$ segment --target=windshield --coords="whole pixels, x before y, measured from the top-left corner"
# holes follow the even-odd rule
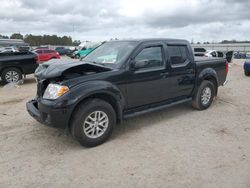
[[[97,48],[84,58],[81,60],[88,62],[103,65],[105,66],[116,67],[125,59],[126,59],[129,54],[130,54],[136,45],[136,42],[129,42],[121,41],[118,41],[114,42],[108,42],[103,44]]]

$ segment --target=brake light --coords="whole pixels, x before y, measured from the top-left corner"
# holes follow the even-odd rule
[[[226,75],[227,75],[229,70],[229,66],[227,62],[226,63]]]

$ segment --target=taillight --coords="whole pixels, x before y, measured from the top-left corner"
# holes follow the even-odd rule
[[[226,76],[228,74],[229,68],[228,62],[226,62]]]

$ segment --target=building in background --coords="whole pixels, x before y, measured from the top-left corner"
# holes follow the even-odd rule
[[[14,46],[18,48],[22,46],[29,46],[29,44],[24,42],[23,40],[19,39],[0,39],[0,47],[7,47]]]

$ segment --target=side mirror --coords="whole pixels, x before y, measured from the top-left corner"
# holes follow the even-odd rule
[[[148,60],[143,59],[143,60],[136,61],[132,61],[131,67],[133,70],[137,70],[143,68],[145,68],[148,63]]]

